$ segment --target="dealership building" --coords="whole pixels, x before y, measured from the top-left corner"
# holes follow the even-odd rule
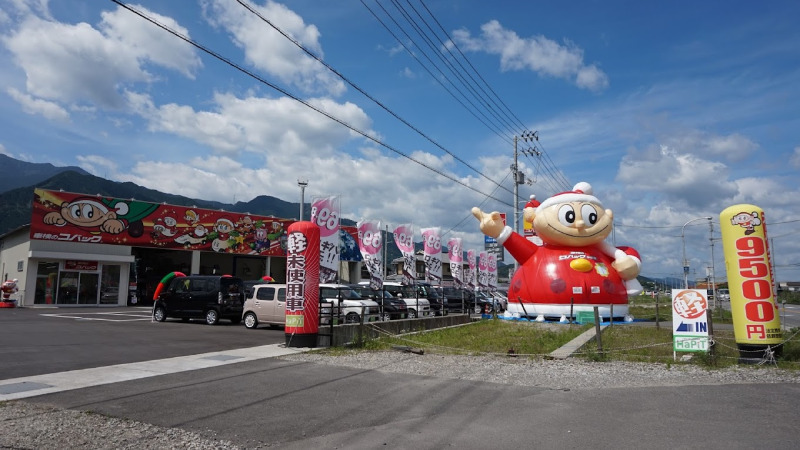
[[[34,189],[31,223],[0,236],[0,274],[3,280],[17,280],[17,291],[10,296],[18,306],[52,306],[150,305],[155,288],[164,276],[175,271],[187,274],[228,274],[248,280],[257,280],[269,275],[278,282],[285,281],[286,263],[286,230],[295,220],[219,210],[212,210],[50,190]],[[345,280],[360,280],[361,264],[353,226],[340,229],[340,277]]]

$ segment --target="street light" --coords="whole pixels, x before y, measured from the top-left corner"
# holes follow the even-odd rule
[[[707,220],[712,221],[712,217],[707,216],[703,217],[692,219],[686,222],[682,227],[681,235],[683,251],[683,271],[684,285],[684,289],[688,289],[688,275],[689,267],[688,260],[686,259],[685,236],[684,232],[687,225],[693,222],[700,220]]]
[[[298,179],[297,181],[298,185],[301,189],[300,215],[300,221],[303,221],[304,215],[304,193],[305,189],[308,184],[308,180],[304,180]]]

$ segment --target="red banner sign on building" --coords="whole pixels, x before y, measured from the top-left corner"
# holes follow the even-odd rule
[[[135,200],[35,189],[30,232],[30,238],[38,240],[112,244],[182,250],[198,250],[267,256],[284,256],[286,248],[286,228],[295,221],[249,214],[145,202]]]

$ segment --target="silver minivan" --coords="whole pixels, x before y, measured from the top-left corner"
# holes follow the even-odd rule
[[[286,284],[257,284],[250,289],[245,303],[242,317],[246,328],[251,329],[256,329],[258,325],[281,326],[285,326]]]

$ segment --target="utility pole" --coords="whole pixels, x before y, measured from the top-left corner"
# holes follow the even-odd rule
[[[715,276],[714,250],[713,227],[713,220],[709,220],[709,237],[711,253],[710,278],[710,283],[712,287],[712,293],[714,300],[714,304],[715,308],[719,303],[718,300],[716,283]]]
[[[518,158],[518,141],[521,139],[526,142],[531,141],[538,141],[538,132],[523,131],[520,136],[514,136],[514,155],[513,163],[511,167],[514,177],[514,187],[513,191],[514,199],[513,217],[514,223],[512,229],[519,234],[519,191],[518,186],[525,183],[525,176],[523,172],[519,171]],[[515,259],[515,272],[518,268],[519,264]],[[540,151],[532,150],[539,157]]]

